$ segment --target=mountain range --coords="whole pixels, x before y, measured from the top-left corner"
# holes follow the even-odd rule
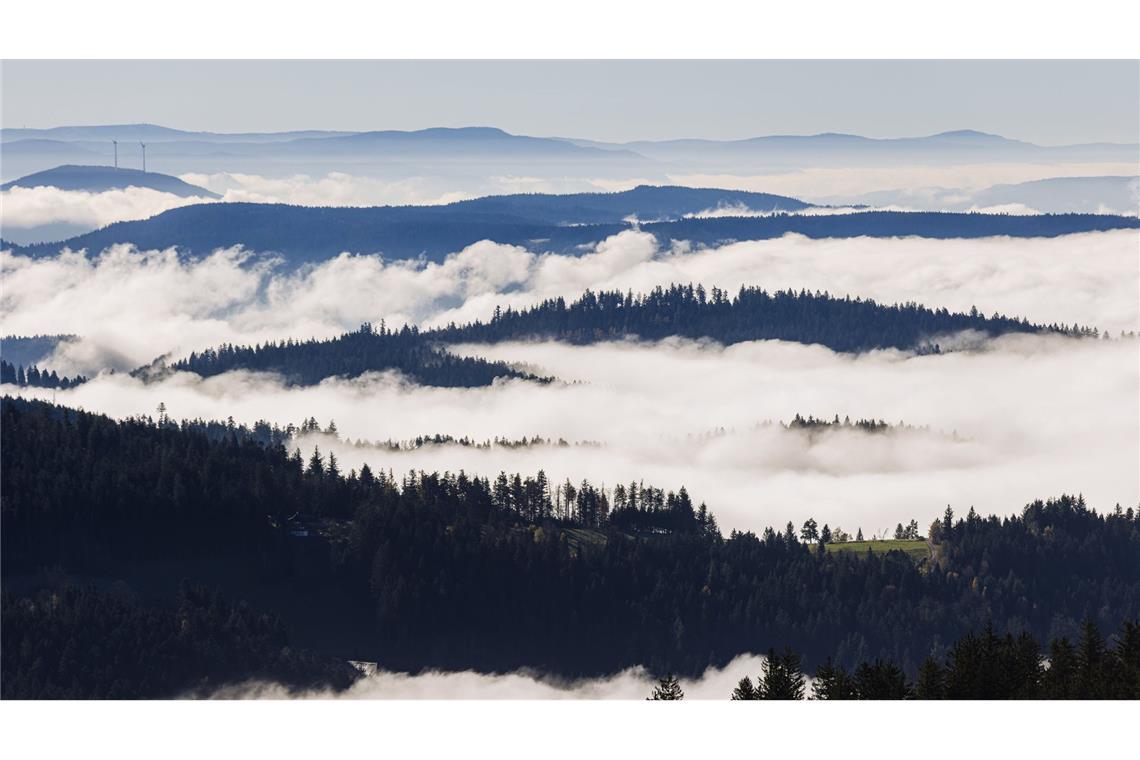
[[[1005,162],[1100,162],[1137,163],[1140,145],[1100,143],[1059,146],[1043,146],[972,130],[959,130],[925,136],[884,139],[837,133],[763,136],[739,140],[686,139],[614,143],[574,138],[517,135],[492,127],[433,128],[410,131],[302,131],[243,133],[193,132],[148,124],[63,126],[46,129],[0,128],[0,151],[4,159],[4,179],[84,158],[111,158],[111,140],[147,142],[148,157],[162,162],[162,169],[173,174],[194,171],[265,171],[284,162],[309,170],[394,172],[402,165],[455,170],[451,163],[582,171],[595,174],[638,169],[646,179],[662,179],[670,171],[729,171],[738,173],[794,167]]]
[[[970,238],[991,236],[1046,237],[1098,230],[1140,228],[1140,218],[1102,215],[1026,215],[882,212],[813,215],[782,213],[752,217],[674,218],[659,213],[643,214],[647,218],[664,220],[639,223],[623,221],[630,208],[659,210],[663,207],[630,202],[638,190],[615,194],[613,206],[584,204],[577,196],[506,196],[439,206],[369,207],[309,207],[275,204],[219,203],[196,204],[173,209],[146,220],[122,222],[57,243],[3,246],[15,253],[34,256],[52,255],[65,247],[95,253],[117,243],[131,243],[142,249],[177,248],[184,256],[202,256],[222,247],[241,246],[260,252],[280,254],[291,267],[321,262],[342,252],[381,253],[390,258],[439,260],[480,240],[522,246],[532,251],[577,254],[590,251],[593,245],[634,225],[654,235],[662,245],[680,239],[699,245],[715,245],[733,241],[771,239],[791,232],[813,238],[884,237]],[[731,191],[664,188],[639,190],[645,194],[676,198],[688,194],[700,200],[688,208],[715,206],[716,198],[732,198]],[[772,196],[763,196],[765,209],[780,208]],[[806,206],[800,200],[782,199],[793,210]],[[535,207],[536,216],[527,216],[527,206]],[[561,223],[549,221],[561,215]]]

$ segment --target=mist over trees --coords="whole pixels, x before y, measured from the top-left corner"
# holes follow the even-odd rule
[[[207,377],[234,370],[280,373],[288,384],[313,385],[328,377],[355,377],[364,373],[395,370],[421,385],[448,387],[473,387],[490,385],[496,378],[522,378],[539,381],[535,376],[515,371],[503,363],[455,355],[442,350],[415,328],[406,326],[398,330],[364,324],[360,329],[330,340],[286,341],[246,347],[227,345],[197,353],[169,366],[175,371],[189,371]]]
[[[170,370],[195,372],[203,378],[235,370],[279,373],[288,384],[313,385],[328,377],[355,377],[367,372],[395,370],[421,385],[449,387],[487,386],[499,377],[549,380],[480,358],[457,356],[447,351],[444,343],[544,339],[583,344],[634,337],[654,341],[670,337],[709,338],[724,344],[761,340],[779,340],[821,345],[845,353],[890,348],[928,353],[941,352],[937,337],[967,331],[991,337],[1011,333],[1052,333],[1082,337],[1099,337],[1097,329],[1078,326],[1040,325],[996,314],[986,317],[975,309],[967,314],[927,308],[914,303],[885,306],[869,300],[802,291],[769,291],[743,286],[735,296],[715,287],[676,284],[640,295],[615,291],[587,292],[569,304],[563,298],[549,299],[529,309],[497,308],[491,320],[422,331],[406,325],[398,330],[366,323],[357,330],[329,340],[283,341],[243,347],[228,345],[202,351],[169,365]],[[145,378],[163,375],[164,364],[137,369],[135,374]],[[792,424],[799,427],[824,426],[824,420],[797,418]],[[886,424],[860,420],[857,426],[871,430]]]
[[[214,581],[225,597],[255,588],[280,589],[257,613],[280,614],[298,648],[326,654],[335,650],[328,633],[350,629],[360,637],[360,656],[388,667],[505,670],[528,666],[570,676],[601,675],[640,663],[656,673],[694,674],[742,653],[793,644],[809,668],[830,657],[835,668],[888,659],[914,680],[930,655],[943,662],[953,641],[992,624],[994,633],[1077,640],[1084,618],[1110,630],[1140,615],[1140,522],[1134,509],[1094,513],[1078,495],[1032,502],[1014,517],[955,517],[951,509],[929,529],[930,558],[918,561],[902,552],[829,552],[803,541],[794,529],[721,535],[714,517],[683,490],[671,494],[640,483],[605,488],[591,483],[550,483],[542,473],[481,478],[458,473],[345,472],[332,454],[301,453],[222,425],[209,435],[200,424],[146,418],[122,421],[40,402],[4,398],[0,409],[3,577],[23,579],[25,589],[50,584],[38,571],[51,566],[70,583],[97,576],[136,578],[160,562],[203,560],[239,569]],[[292,588],[326,589],[345,600],[325,630],[293,632],[308,613],[288,603]],[[108,617],[134,615],[112,604],[99,606]],[[218,647],[247,646],[221,632]],[[75,648],[95,645],[76,629]],[[103,682],[75,693],[105,693]],[[229,672],[233,677],[258,671],[253,666]],[[17,678],[34,663],[20,659]]]

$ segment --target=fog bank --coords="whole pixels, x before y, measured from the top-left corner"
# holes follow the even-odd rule
[[[579,699],[644,700],[658,683],[640,666],[607,677],[569,681],[542,676],[525,670],[504,674],[485,674],[472,671],[451,672],[430,671],[414,675],[382,671],[365,676],[340,695],[328,690],[292,692],[278,684],[257,682],[225,687],[209,695],[215,699],[486,699],[525,699],[530,700]],[[738,656],[722,669],[710,668],[697,679],[679,679],[686,699],[728,700],[739,679],[747,675],[755,682],[762,669],[764,657],[749,654]]]
[[[1079,323],[1113,331],[1140,329],[1140,300],[1135,296],[1140,278],[1140,231],[1126,230],[1037,239],[990,238],[973,240],[881,239],[810,240],[796,235],[695,250],[683,243],[658,244],[650,234],[633,230],[609,238],[581,257],[536,253],[484,240],[447,257],[442,263],[385,260],[382,256],[346,254],[297,272],[285,273],[276,261],[239,249],[221,250],[198,260],[181,260],[174,251],[140,251],[120,245],[101,253],[66,253],[37,260],[0,252],[0,271],[5,283],[0,309],[5,334],[72,333],[83,337],[49,362],[59,372],[92,374],[105,367],[126,371],[167,353],[177,357],[225,342],[244,344],[284,338],[331,337],[368,321],[430,326],[488,318],[497,305],[522,308],[552,297],[574,298],[587,288],[643,291],[676,282],[715,285],[733,292],[743,285],[818,290],[891,302],[911,301],[965,312],[975,305],[987,315],[996,311],[1044,323]]]
[[[273,376],[236,372],[205,379],[183,372],[147,386],[124,375],[103,376],[70,391],[22,391],[117,417],[150,414],[163,402],[173,418],[233,419],[249,424],[263,418],[283,426],[313,416],[324,426],[334,419],[343,440],[300,440],[307,456],[313,445],[336,452],[343,468],[421,469],[496,475],[499,471],[533,473],[542,468],[553,482],[585,479],[610,486],[635,480],[674,490],[686,485],[694,499],[707,502],[725,529],[758,530],[808,518],[871,534],[914,518],[925,526],[947,506],[1007,515],[1034,498],[1081,491],[1097,509],[1140,503],[1140,398],[1140,343],[1018,335],[985,342],[981,349],[926,357],[885,350],[852,357],[821,348],[770,340],[725,347],[675,339],[653,344],[622,342],[579,347],[550,343],[457,347],[461,352],[532,365],[572,383],[547,386],[514,380],[476,389],[423,388],[386,373],[351,380],[331,379],[310,388],[285,387]],[[430,446],[410,451],[350,445],[349,441],[403,440],[436,433],[476,439],[533,437],[598,442],[601,446],[497,447]],[[842,428],[809,433],[756,423],[792,419],[796,414],[880,419],[931,428],[870,433]]]

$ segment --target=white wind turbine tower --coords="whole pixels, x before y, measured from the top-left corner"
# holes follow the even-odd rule
[[[145,143],[140,141],[140,145],[142,150],[142,170],[145,174],[146,171],[145,154],[146,147]]]

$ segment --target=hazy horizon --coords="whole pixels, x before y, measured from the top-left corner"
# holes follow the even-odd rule
[[[1140,130],[1140,69],[1134,61],[530,61],[396,61],[148,61],[7,61],[0,68],[3,87],[0,121],[5,128],[150,123],[192,131],[271,132],[311,129],[352,131],[413,130],[435,127],[494,126],[514,134],[619,142],[689,138],[728,140],[767,135],[855,134],[876,138],[914,137],[970,129],[1049,146],[1099,142],[1135,143]]]

